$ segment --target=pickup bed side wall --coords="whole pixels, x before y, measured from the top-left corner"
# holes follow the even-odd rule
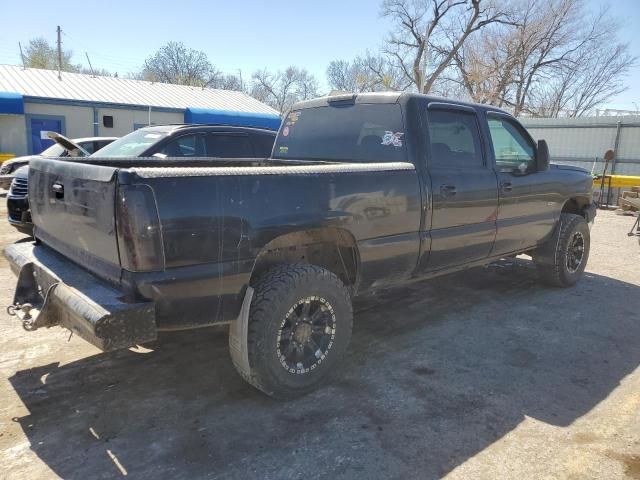
[[[156,175],[152,169],[141,169],[131,174],[121,173],[121,182],[148,184],[154,189],[162,227],[166,269],[172,273],[170,280],[166,273],[125,274],[126,280],[141,295],[156,300],[159,328],[178,328],[234,319],[239,311],[245,286],[249,282],[255,258],[272,241],[293,232],[323,229],[339,229],[348,232],[356,241],[360,263],[358,285],[360,289],[401,280],[410,276],[415,268],[418,256],[421,200],[417,174],[411,163],[348,166],[318,165],[313,167],[235,168],[228,175],[220,167],[213,172],[202,170],[164,169]],[[173,316],[180,324],[168,323]]]

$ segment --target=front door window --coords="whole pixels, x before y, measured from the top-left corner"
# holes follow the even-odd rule
[[[535,159],[534,146],[523,134],[516,125],[507,119],[499,116],[489,115],[488,122],[496,163],[496,167],[499,171],[506,172],[518,171],[523,174],[535,171]]]

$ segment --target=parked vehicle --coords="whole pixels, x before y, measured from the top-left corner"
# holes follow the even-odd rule
[[[55,142],[54,144],[39,154],[38,156],[50,158],[65,157],[87,156],[102,148],[117,139],[119,137],[97,137],[79,138],[71,140],[55,132],[49,132],[48,137]],[[34,156],[21,156],[5,161],[0,168],[0,188],[7,190],[10,186],[16,171],[20,168],[28,164]]]
[[[160,159],[169,157],[178,158],[203,158],[207,157],[228,158],[237,158],[250,157],[265,158],[271,154],[276,132],[271,130],[248,127],[212,125],[161,125],[141,128],[121,138],[99,152],[96,156],[103,158],[152,157]]]
[[[207,160],[199,163],[166,157],[163,168],[136,158],[109,159],[89,158],[79,162],[33,161],[30,175],[35,236],[39,242],[14,244],[4,251],[19,279],[12,310],[29,330],[61,324],[105,351],[155,340],[157,331],[230,323],[230,353],[237,369],[248,382],[269,395],[286,399],[310,391],[339,369],[352,332],[352,297],[407,282],[430,278],[522,253],[531,255],[544,282],[561,287],[571,286],[581,278],[589,255],[589,225],[596,213],[591,201],[592,180],[587,171],[574,167],[550,165],[546,142],[535,142],[514,117],[494,107],[445,100],[417,94],[377,93],[320,98],[295,105],[284,119],[270,159]]]
[[[33,226],[29,207],[28,196],[28,178],[29,166],[22,166],[14,172],[14,177],[7,195],[7,210],[9,223],[21,233],[31,236],[33,232]]]
[[[93,151],[91,155],[103,158],[118,158],[126,156],[152,157],[157,160],[169,157],[222,157],[226,158],[247,157],[266,157],[270,155],[275,137],[276,131],[242,127],[213,126],[205,125],[169,125],[161,126],[144,127],[118,139],[109,139],[106,147],[98,151]],[[22,233],[31,235],[33,230],[28,200],[28,166],[19,173],[14,173],[15,179],[7,197],[7,202],[9,222]],[[60,153],[77,151],[87,154],[83,147],[84,143],[71,141],[57,134],[54,138],[65,150]],[[93,148],[102,144],[94,140]]]

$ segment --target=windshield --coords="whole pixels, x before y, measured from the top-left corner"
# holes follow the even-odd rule
[[[60,145],[56,143],[55,144],[51,146],[42,152],[41,155],[45,157],[58,157],[65,156],[67,152],[65,148]]]
[[[274,158],[304,160],[318,160],[364,162],[386,162],[407,160],[401,110],[399,104],[358,104],[310,108],[289,112],[277,139],[273,154]]]
[[[169,132],[165,131],[153,130],[139,129],[113,142],[90,156],[101,157],[115,158],[122,157],[138,157],[151,146],[167,136]]]

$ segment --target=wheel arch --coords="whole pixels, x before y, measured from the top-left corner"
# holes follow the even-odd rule
[[[360,257],[356,241],[352,233],[345,229],[333,227],[325,227],[298,230],[280,235],[272,239],[260,249],[253,266],[249,284],[253,284],[260,275],[276,265],[284,264],[305,263],[316,265],[326,269],[337,275],[346,286],[355,292],[359,279]]]
[[[586,219],[586,214],[585,210],[592,204],[589,199],[582,196],[572,196],[565,201],[561,210],[561,213],[570,213],[582,216]]]

